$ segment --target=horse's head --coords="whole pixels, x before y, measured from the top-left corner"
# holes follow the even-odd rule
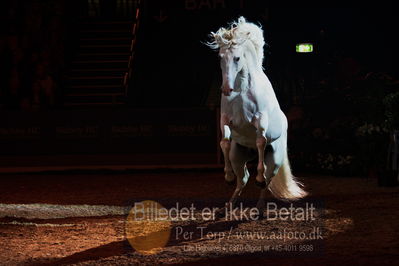
[[[228,48],[226,47],[219,49],[220,64],[222,72],[222,78],[223,80],[221,90],[225,96],[229,96],[234,89],[234,85],[236,78],[238,74],[242,69],[245,64],[244,50],[242,46],[234,46],[234,45]]]
[[[223,81],[221,89],[225,96],[229,96],[234,89],[237,76],[242,70],[244,66],[249,66],[249,61],[253,63],[252,67],[262,69],[264,39],[262,30],[254,24],[246,22],[245,18],[239,17],[238,22],[234,22],[230,25],[230,29],[221,28],[215,33],[211,33],[212,42],[206,44],[213,49],[219,49],[219,55]]]

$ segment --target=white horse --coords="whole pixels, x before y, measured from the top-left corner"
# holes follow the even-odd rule
[[[223,94],[221,100],[221,114],[220,125],[223,138],[220,143],[225,161],[225,180],[229,183],[237,183],[236,188],[229,202],[233,206],[250,176],[245,164],[258,154],[256,184],[262,188],[257,206],[260,211],[264,211],[266,191],[267,187],[276,198],[288,200],[296,200],[308,195],[302,188],[302,184],[296,181],[291,171],[287,154],[287,119],[281,110],[270,81],[262,70],[264,41],[262,29],[255,24],[247,22],[244,17],[240,17],[237,22],[231,23],[228,29],[220,28],[216,33],[211,32],[212,41],[207,43],[208,46],[219,51],[220,62],[223,81],[221,89]]]

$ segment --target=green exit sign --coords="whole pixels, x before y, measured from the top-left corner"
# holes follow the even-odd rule
[[[312,53],[313,51],[313,44],[311,43],[300,43],[296,45],[296,52],[299,53]]]

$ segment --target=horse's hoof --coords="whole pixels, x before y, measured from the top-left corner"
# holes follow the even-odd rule
[[[236,179],[234,179],[230,181],[226,180],[224,181],[230,186],[235,186],[236,184]]]
[[[255,184],[262,189],[266,188],[266,182],[264,181],[260,182],[255,179]]]

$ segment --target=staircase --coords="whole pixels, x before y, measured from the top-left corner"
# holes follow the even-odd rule
[[[129,70],[135,42],[137,24],[129,20],[115,20],[103,21],[96,19],[91,19],[81,23],[80,28],[80,35],[78,52],[72,61],[71,66],[66,78],[66,86],[64,96],[64,106],[71,107],[112,106],[124,105],[126,101],[126,76]],[[138,17],[137,13],[136,22]]]

